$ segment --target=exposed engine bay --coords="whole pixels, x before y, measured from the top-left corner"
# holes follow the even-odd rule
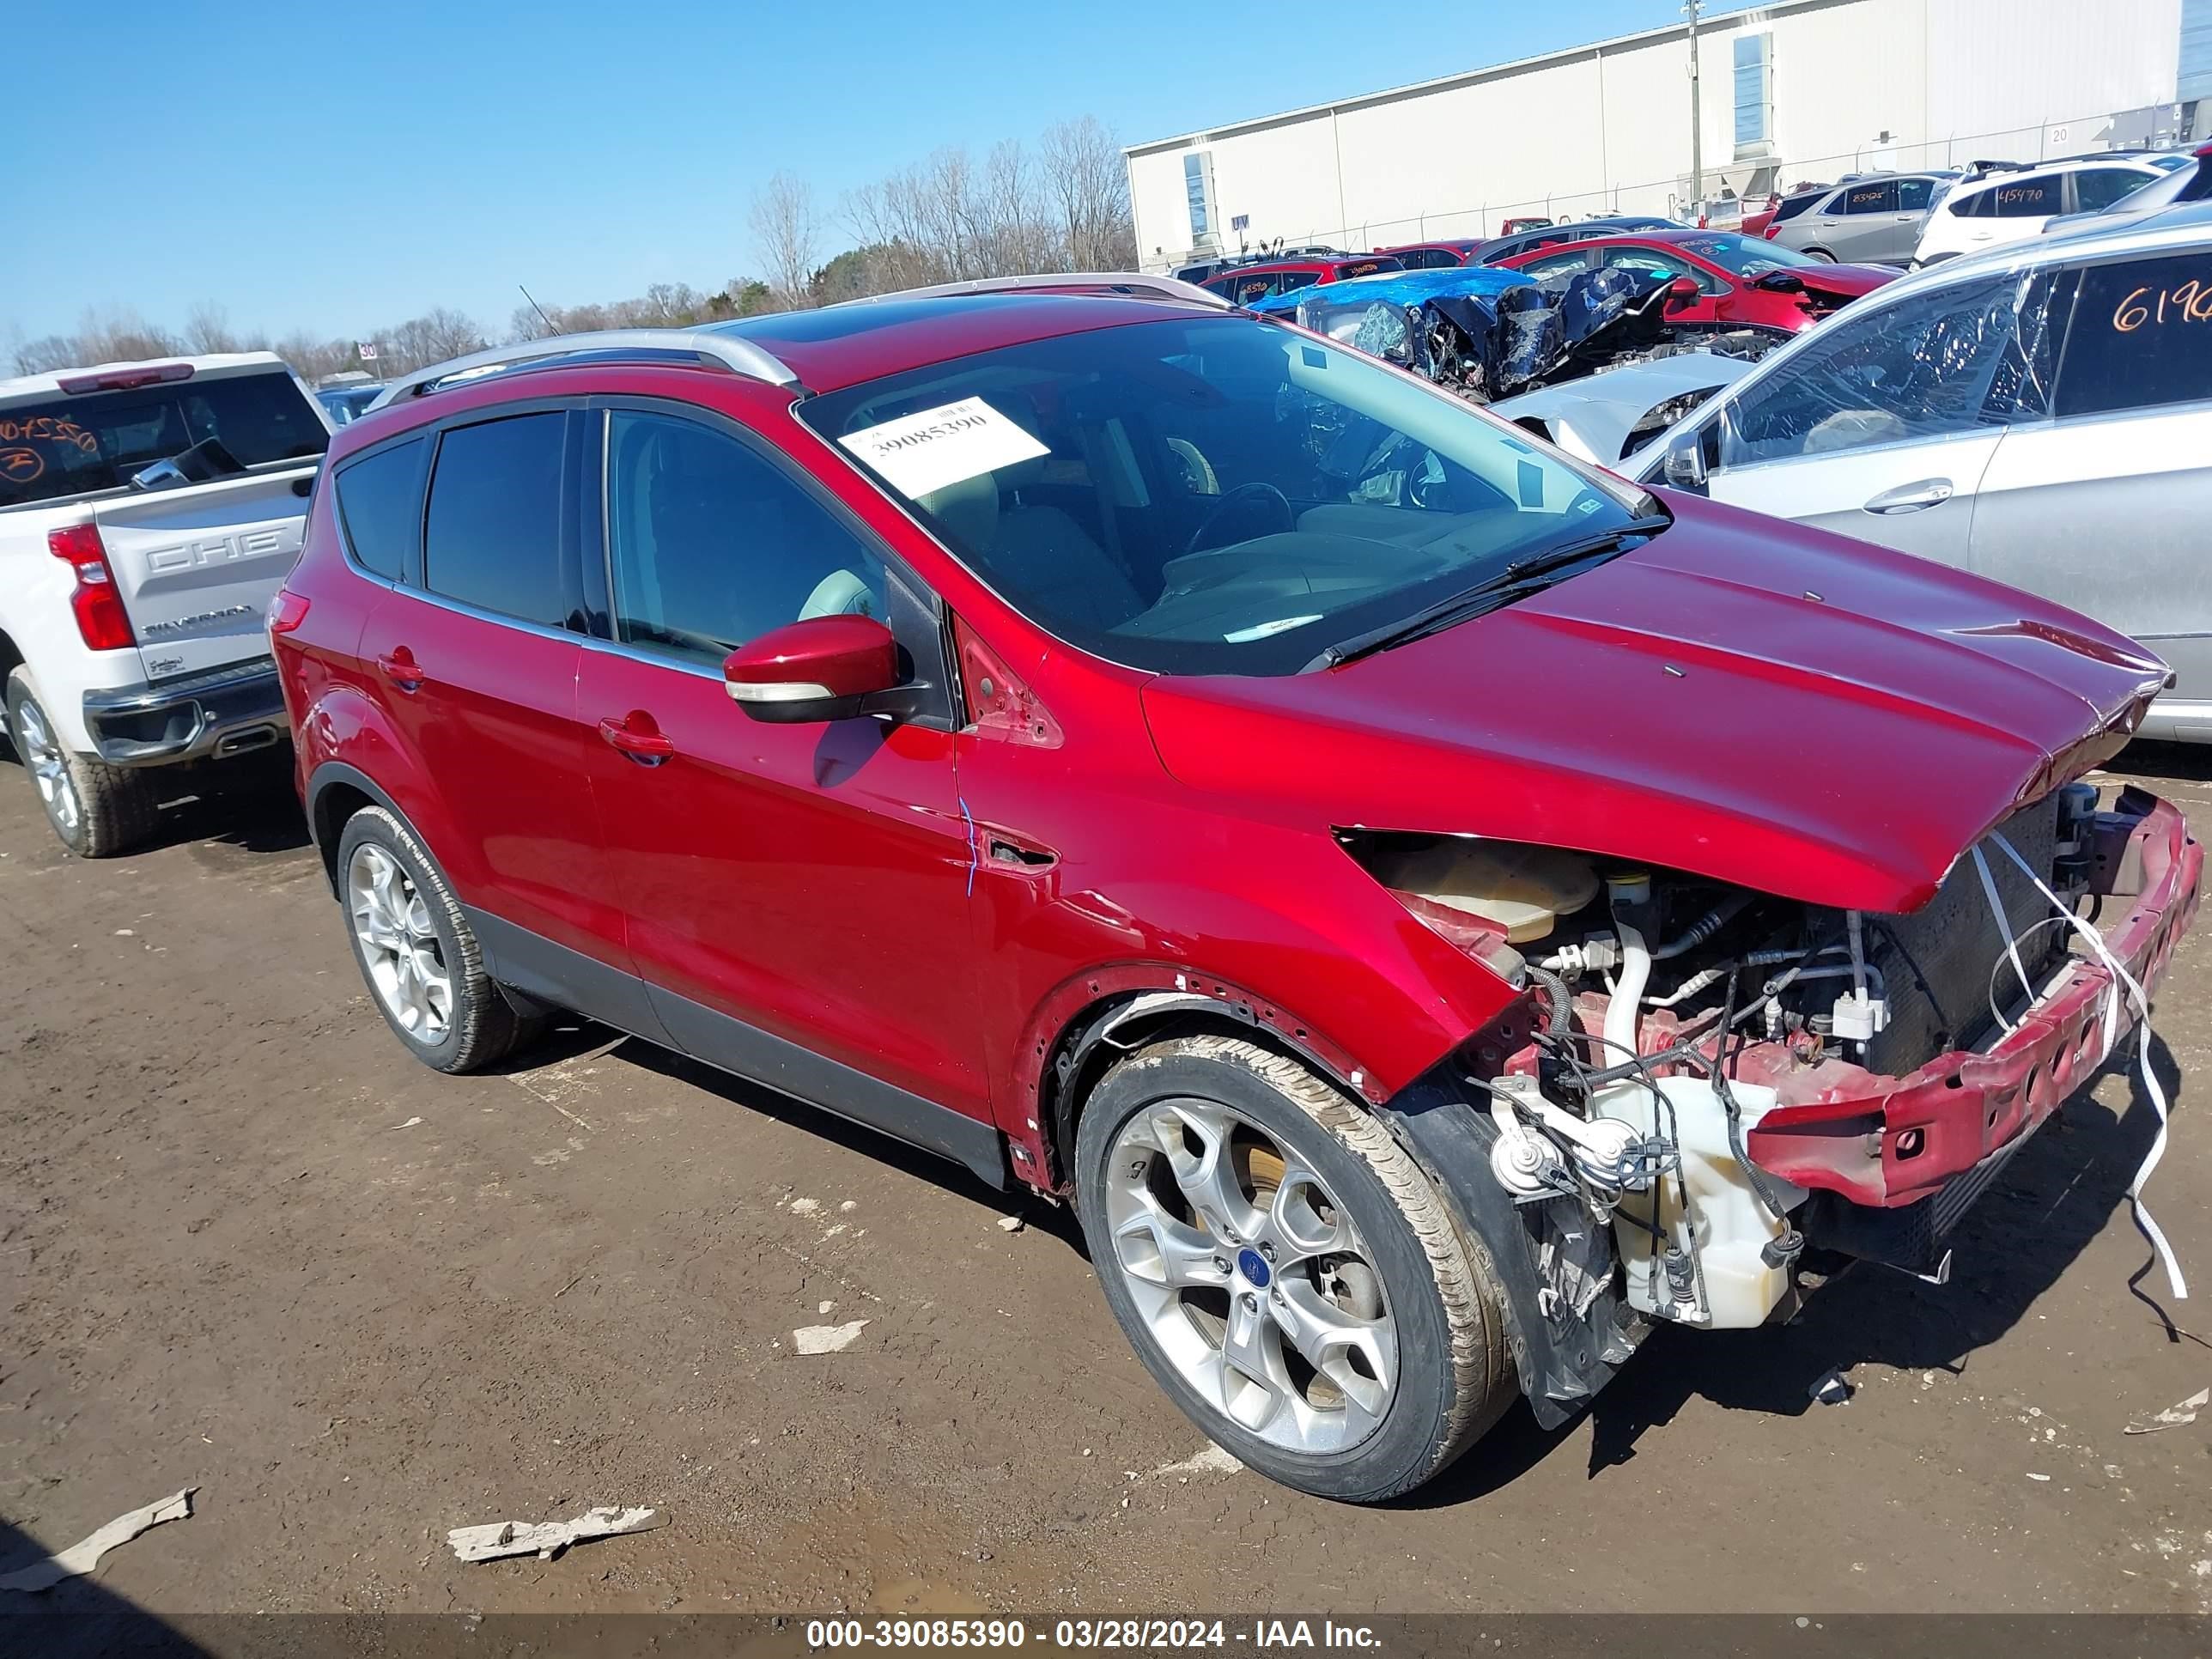
[[[1790,337],[1774,328],[1680,324],[1670,316],[1673,284],[1664,274],[1611,267],[1538,282],[1520,272],[1483,266],[1401,273],[1304,289],[1254,307],[1294,315],[1301,325],[1415,372],[1469,401],[1485,404],[1616,368],[1697,349],[1754,361]]]
[[[2148,890],[2152,800],[2130,790],[2106,808],[2094,787],[2076,782],[2016,811],[1958,857],[1931,902],[1908,915],[1831,909],[1668,870],[1636,868],[1558,848],[1452,836],[1344,832],[1346,848],[1429,928],[1528,991],[1520,1020],[1494,1023],[1454,1057],[1459,1081],[1495,1127],[1489,1170],[1530,1233],[1547,1322],[1585,1326],[1614,1365],[1655,1321],[1740,1329],[1792,1311],[1802,1288],[1856,1259],[1941,1278],[1948,1269],[1942,1237],[2035,1126],[2098,1061],[2081,1015],[2059,1041],[2064,1064],[2044,1052],[2001,1091],[1964,1075],[1991,1048],[2020,1047],[2072,976],[2112,958],[2069,915],[2109,926],[2108,900]],[[1923,1090],[1969,1109],[1976,1138],[1964,1151],[1948,1125],[1885,1128],[1884,1109]]]

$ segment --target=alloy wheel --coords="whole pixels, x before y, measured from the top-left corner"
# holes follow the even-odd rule
[[[1358,1444],[1382,1425],[1400,1375],[1398,1338],[1379,1273],[1349,1216],[1316,1171],[1267,1131],[1215,1101],[1186,1097],[1153,1102],[1121,1127],[1108,1164],[1106,1214],[1117,1267],[1159,1349],[1199,1396],[1261,1441],[1299,1453],[1329,1455]]]
[[[428,1046],[442,1042],[453,1026],[453,997],[451,978],[425,896],[387,851],[370,842],[356,847],[348,869],[348,908],[368,974],[391,1018],[407,1034]]]
[[[76,835],[82,810],[61,747],[37,702],[26,698],[18,704],[15,723],[15,740],[19,753],[36,787],[51,819],[66,839]]]

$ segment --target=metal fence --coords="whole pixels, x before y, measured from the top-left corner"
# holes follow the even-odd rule
[[[1847,153],[1778,161],[1728,161],[1708,167],[1705,176],[1709,204],[1726,190],[1744,195],[1754,211],[1765,205],[1767,176],[1775,189],[1785,194],[1797,185],[1836,182],[1843,174],[1961,168],[1976,161],[2038,161],[2102,149],[2112,141],[2116,120],[2110,113],[1996,131],[1912,142],[1871,143]],[[1482,238],[1499,234],[1504,220],[1532,215],[1561,222],[1618,215],[1650,215],[1695,221],[1698,212],[1686,173],[1661,179],[1509,201],[1489,202],[1346,226],[1267,227],[1270,240],[1279,235],[1290,244],[1315,243],[1358,250],[1438,240]],[[1754,179],[1760,184],[1755,197],[1748,190]]]

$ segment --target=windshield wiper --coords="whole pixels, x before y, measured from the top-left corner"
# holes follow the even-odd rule
[[[1409,616],[1327,647],[1300,670],[1304,672],[1328,668],[1439,632],[1546,586],[1568,568],[1603,556],[1612,556],[1667,528],[1673,520],[1663,514],[1633,519],[1600,532],[1564,541],[1508,562],[1480,582]]]

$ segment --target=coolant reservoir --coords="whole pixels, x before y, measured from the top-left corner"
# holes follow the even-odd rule
[[[1388,852],[1376,857],[1369,867],[1385,886],[1484,920],[1504,930],[1506,941],[1516,945],[1543,938],[1551,931],[1558,916],[1573,913],[1592,902],[1600,889],[1596,872],[1586,859],[1560,849],[1480,841],[1446,841],[1425,848]]]
[[[1619,1084],[1599,1091],[1596,1113],[1628,1121],[1644,1135],[1673,1133],[1681,1157],[1681,1186],[1670,1176],[1660,1181],[1656,1194],[1629,1194],[1614,1216],[1615,1242],[1626,1269],[1628,1302],[1643,1311],[1724,1328],[1747,1328],[1763,1323],[1789,1287],[1789,1266],[1768,1267],[1760,1254],[1784,1230],[1765,1206],[1731,1147],[1725,1112],[1707,1079],[1677,1076],[1656,1083],[1672,1107],[1673,1125],[1655,1122],[1657,1105],[1650,1087],[1640,1082]],[[1685,1222],[1696,1245],[1692,1285],[1696,1300],[1686,1303],[1663,1259]],[[1730,1085],[1746,1132],[1776,1103],[1772,1090],[1739,1082]],[[1784,1206],[1793,1208],[1808,1196],[1804,1190],[1768,1173],[1766,1182]],[[1654,1203],[1664,1242],[1653,1238]],[[1708,1317],[1694,1319],[1700,1305]]]

